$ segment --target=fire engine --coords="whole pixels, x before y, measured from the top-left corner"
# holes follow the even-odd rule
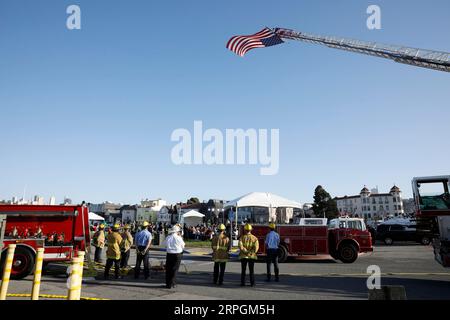
[[[301,218],[299,224],[278,224],[275,229],[280,236],[279,257],[279,262],[285,262],[289,256],[307,257],[327,255],[336,260],[340,260],[344,263],[353,263],[358,257],[358,253],[373,252],[371,233],[367,230],[364,219],[340,217],[329,221],[325,218]],[[268,225],[262,225],[254,224],[252,233],[259,239],[259,255],[265,255],[265,237],[270,231]]]
[[[69,261],[81,251],[89,250],[90,238],[88,215],[88,208],[84,205],[69,206],[39,205],[0,205],[0,249],[2,253],[0,267],[3,267],[6,254],[6,249],[9,244],[16,244],[16,246],[11,274],[11,278],[16,279],[21,279],[33,272],[37,248],[44,248],[44,264],[51,262],[56,262]]]
[[[412,186],[415,206],[416,208],[417,230],[424,232],[430,233],[433,239],[432,241],[434,252],[435,260],[445,267],[450,267],[450,195],[449,191],[450,187],[450,176],[435,176],[433,177],[417,177],[412,179]]]

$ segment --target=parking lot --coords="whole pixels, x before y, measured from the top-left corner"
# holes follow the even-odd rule
[[[431,246],[410,244],[387,246],[381,244],[374,247],[374,253],[361,255],[354,264],[344,264],[330,259],[318,260],[309,260],[291,259],[286,263],[280,264],[281,282],[264,282],[266,266],[263,261],[256,263],[255,268],[257,287],[240,287],[240,262],[234,258],[227,264],[224,285],[218,288],[212,284],[212,263],[209,249],[195,248],[188,249],[191,254],[185,254],[178,278],[178,285],[176,289],[166,289],[162,287],[164,283],[164,271],[153,270],[150,279],[135,280],[132,273],[120,280],[103,280],[103,275],[101,270],[96,278],[86,277],[83,282],[82,297],[122,299],[243,299],[367,299],[367,266],[378,265],[382,272],[381,285],[404,285],[408,299],[450,299],[450,271],[443,268],[434,260]],[[42,278],[41,294],[63,295],[67,294],[65,269],[65,265],[50,265]],[[31,293],[32,275],[21,281],[11,281],[8,293]],[[164,253],[159,251],[151,251],[152,265],[157,265],[164,260]],[[129,264],[134,265],[135,258],[133,251]],[[11,296],[9,299],[26,299]]]

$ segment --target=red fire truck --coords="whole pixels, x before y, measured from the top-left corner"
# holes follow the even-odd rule
[[[289,256],[306,257],[325,255],[331,255],[335,260],[340,260],[344,263],[353,263],[358,257],[358,253],[373,252],[371,233],[367,230],[363,219],[353,218],[341,218],[333,219],[327,224],[327,218],[302,218],[299,224],[285,224],[277,225],[277,231],[280,235],[279,262],[285,262]],[[252,233],[258,238],[260,247],[259,254],[264,256],[265,252],[265,238],[269,231],[269,226],[254,224]]]
[[[412,186],[416,210],[417,230],[424,232],[431,233],[433,240],[433,245],[435,258],[443,267],[450,267],[450,180],[450,176],[435,176],[433,177],[417,177],[412,179]]]
[[[78,251],[84,251],[89,248],[90,240],[90,236],[88,216],[88,207],[84,205],[70,206],[30,205],[0,205],[0,250],[2,251],[0,268],[3,267],[8,244],[17,244],[15,252],[11,274],[11,278],[16,279],[24,278],[32,272],[34,267],[36,251],[37,248],[44,248],[44,263],[53,262],[70,261],[72,257],[77,256]]]

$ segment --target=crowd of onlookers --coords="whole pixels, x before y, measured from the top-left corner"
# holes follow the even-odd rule
[[[208,240],[212,240],[213,237],[215,233],[217,226],[215,224],[208,226],[204,225],[190,226],[184,226],[184,238],[188,240],[199,240],[203,241]]]
[[[210,225],[202,224],[195,226],[189,226],[185,225],[181,228],[182,230],[183,238],[186,240],[197,240],[201,241],[212,240],[213,237],[216,231],[217,225],[215,224]],[[166,237],[168,234],[168,232],[172,225],[168,223],[158,222],[160,223],[149,223],[149,230],[151,230],[154,235],[164,234]],[[135,222],[124,223],[124,225],[127,224],[130,226],[130,231],[133,236],[139,231],[140,223],[135,221]],[[96,223],[91,226],[91,231],[94,233],[97,229],[99,224]],[[105,231],[108,231],[108,227],[106,227]]]

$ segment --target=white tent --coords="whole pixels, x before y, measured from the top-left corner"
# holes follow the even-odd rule
[[[297,202],[289,200],[280,196],[270,193],[258,192],[254,192],[245,195],[233,200],[226,203],[224,208],[236,207],[236,211],[234,213],[235,217],[234,218],[237,228],[238,221],[237,212],[239,207],[265,207],[269,208],[269,217],[272,222],[276,217],[276,209],[279,208],[302,208],[301,204]],[[292,212],[292,209],[288,210]]]
[[[235,207],[250,207],[255,206],[273,208],[279,208],[283,207],[288,208],[302,208],[301,204],[297,202],[289,200],[280,196],[270,193],[257,192],[253,192],[245,195],[233,200],[226,203],[224,208]]]
[[[88,216],[89,218],[89,220],[97,221],[101,221],[99,220],[103,221],[105,220],[104,218],[92,212],[89,212]]]
[[[199,212],[194,210],[190,210],[182,215],[182,223],[186,224],[188,226],[196,226],[202,223],[205,215]]]

